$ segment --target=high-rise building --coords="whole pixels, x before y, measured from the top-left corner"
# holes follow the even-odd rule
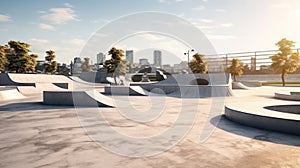
[[[97,55],[97,64],[103,65],[105,59],[105,55],[101,52],[100,51]]]
[[[75,57],[74,60],[74,62],[72,66],[72,75],[75,76],[79,76],[82,71],[81,70],[81,64],[82,66],[81,58],[79,57]]]
[[[126,60],[127,60],[129,64],[133,64],[133,50],[126,50]]]
[[[162,55],[161,57],[162,54],[160,50],[154,50],[153,56],[154,64],[155,67],[161,68],[162,64]]]

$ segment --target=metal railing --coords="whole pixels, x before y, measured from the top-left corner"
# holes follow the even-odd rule
[[[205,56],[208,63],[209,69],[210,71],[215,72],[222,71],[227,67],[231,65],[231,60],[235,58],[239,59],[244,65],[247,64],[249,68],[250,71],[254,71],[259,70],[266,68],[268,68],[268,66],[272,64],[272,59],[271,61],[270,56],[272,56],[278,53],[280,51],[278,50],[267,50],[263,51],[244,52],[234,53],[219,54],[211,55],[207,55]],[[300,52],[300,48],[295,48],[297,49],[293,49],[292,48],[293,52]]]

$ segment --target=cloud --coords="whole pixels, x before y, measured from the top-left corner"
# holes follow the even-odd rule
[[[281,3],[279,4],[272,4],[271,6],[272,8],[283,9],[290,8],[291,7],[290,4],[285,3]]]
[[[165,36],[160,35],[150,34],[151,33],[146,33],[145,34],[141,34],[137,35],[147,40],[152,41],[158,41],[166,39],[163,37]]]
[[[49,21],[54,24],[62,24],[67,22],[68,21],[78,21],[77,16],[74,10],[70,8],[50,8],[49,11],[41,16],[42,19]]]
[[[69,3],[64,3],[64,7],[65,6],[69,8],[72,8],[73,6]]]
[[[0,22],[12,22],[12,20],[10,16],[2,14],[0,14]]]
[[[212,34],[208,34],[206,35],[209,40],[229,40],[236,39],[236,37],[232,35],[222,35]]]
[[[208,0],[201,0],[204,2],[208,2]]]
[[[86,41],[82,39],[77,38],[73,38],[75,39],[72,39],[65,41],[66,43],[74,45],[81,46],[85,45]]]
[[[49,41],[45,39],[32,38],[28,40],[32,43],[43,43],[44,44],[49,43]]]
[[[169,4],[174,2],[179,3],[179,2],[183,2],[185,0],[158,0],[159,3],[165,3]]]
[[[228,12],[224,9],[215,9],[216,12],[221,12],[219,13]]]
[[[40,22],[39,26],[41,29],[48,30],[55,30],[55,29],[52,25],[41,23]]]
[[[201,19],[198,21],[206,23],[210,23],[214,22],[214,20],[208,19]]]
[[[206,9],[205,8],[205,6],[201,6],[203,5],[192,8],[192,10],[199,11]]]
[[[225,23],[220,25],[223,27],[232,27],[234,25],[231,23]]]

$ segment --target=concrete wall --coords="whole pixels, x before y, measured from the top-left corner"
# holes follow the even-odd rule
[[[85,81],[95,83],[109,83],[106,79],[106,77],[110,77],[111,75],[112,74],[108,74],[105,72],[84,72],[80,74],[80,78]]]
[[[263,116],[251,114],[238,111],[225,107],[225,117],[230,120],[239,123],[243,125],[249,126],[257,128],[262,129],[287,133],[291,134],[300,135],[300,121],[298,120],[290,120],[288,119]]]

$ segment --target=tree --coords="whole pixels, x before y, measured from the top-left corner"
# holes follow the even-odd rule
[[[32,54],[25,56],[27,61],[26,60],[25,66],[25,70],[26,72],[30,71],[33,72],[35,71],[35,67],[37,63],[36,58],[37,60],[38,56],[37,54]]]
[[[28,71],[34,70],[34,69],[36,62],[37,55],[29,55],[30,49],[29,51],[30,44],[18,41],[10,41],[8,42],[9,46],[9,50],[7,54],[8,63],[7,67],[9,71],[14,71],[17,73],[24,73]]]
[[[8,62],[6,56],[5,51],[3,46],[0,46],[0,71],[6,70],[5,69],[5,68]]]
[[[244,65],[243,64],[239,59],[232,59],[232,61],[231,65],[225,70],[233,76],[234,80],[235,83],[236,81],[236,76],[239,76],[243,74]]]
[[[299,54],[298,52],[293,52],[292,47],[294,47],[294,41],[286,40],[288,39],[284,38],[275,44],[279,47],[279,52],[276,54],[270,57],[272,61],[271,68],[272,69],[277,73],[281,74],[282,85],[285,86],[285,76],[289,73],[291,73],[297,70],[297,69],[300,65],[300,61]]]
[[[104,68],[107,69],[107,73],[111,73],[113,78],[114,78],[115,82],[116,85],[117,83],[116,77],[117,77],[121,75],[125,75],[126,74],[127,60],[124,60],[124,51],[120,49],[116,49],[114,46],[108,53],[110,56],[111,54],[111,59],[104,62]]]
[[[81,66],[82,72],[91,72],[92,70],[92,66],[90,64],[90,58],[84,58],[84,61]]]
[[[193,58],[188,64],[189,67],[193,73],[202,73],[202,74],[206,73],[208,69],[207,64],[204,59],[204,55],[202,55],[198,53],[197,53],[193,55]]]
[[[45,69],[45,72],[48,73],[54,74],[57,70],[57,62],[55,61],[54,60],[56,56],[55,57],[55,52],[51,50],[47,51],[46,52],[45,61],[44,65]]]
[[[69,76],[70,74],[70,68],[68,67],[67,66],[64,62],[61,66],[58,62],[58,65],[57,72],[62,75]]]

